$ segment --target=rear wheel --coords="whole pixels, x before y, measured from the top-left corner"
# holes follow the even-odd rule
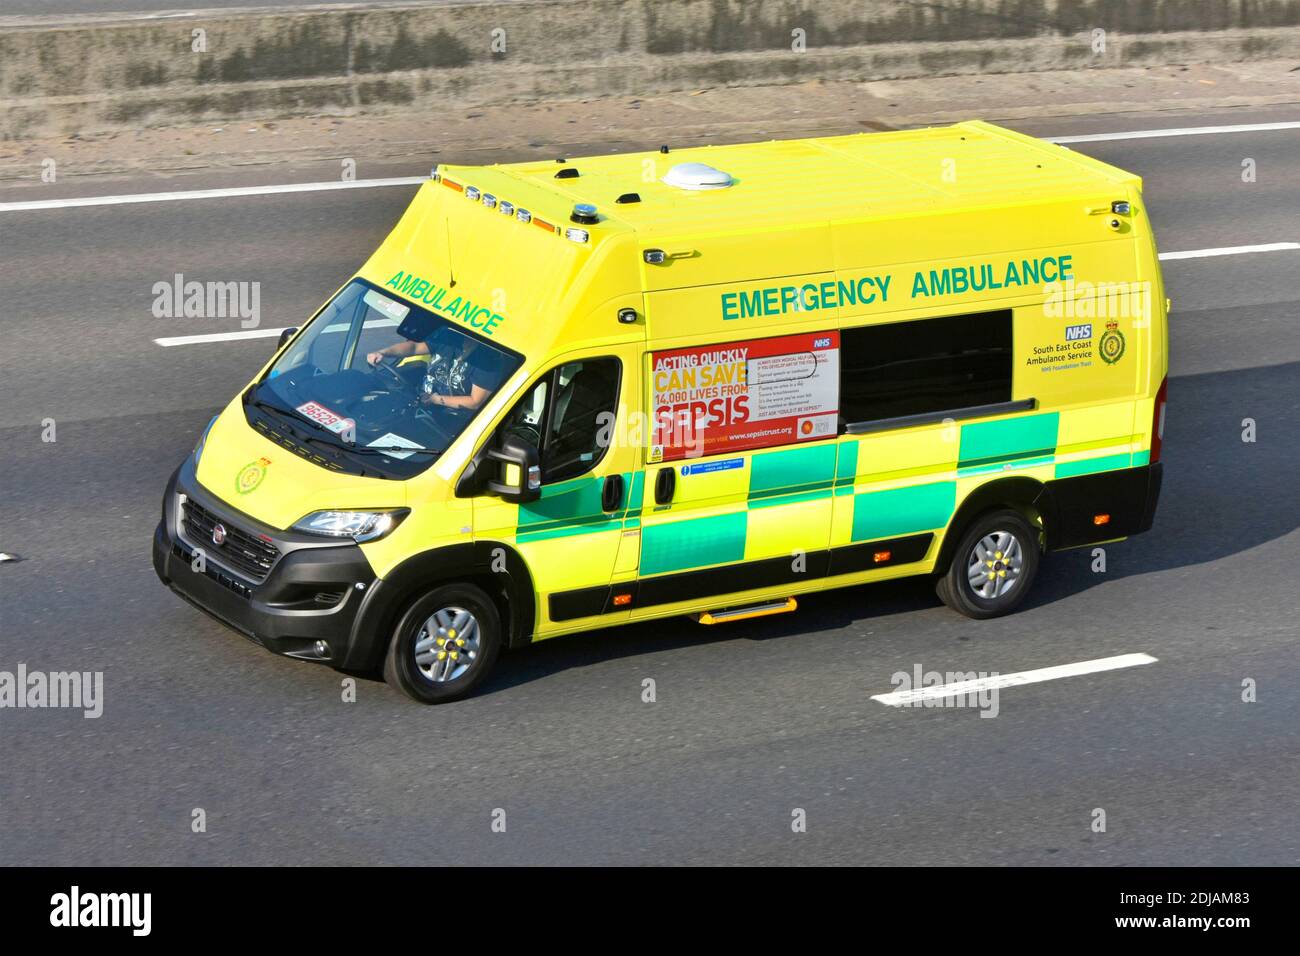
[[[1011,510],[1000,510],[980,516],[967,530],[954,553],[949,569],[936,583],[936,593],[945,604],[967,617],[982,619],[1004,615],[1015,609],[1026,595],[1038,568],[1040,553],[1039,533],[1021,514]]]
[[[491,669],[501,646],[500,615],[494,602],[478,587],[468,584],[448,584],[436,588],[412,604],[398,623],[390,642],[384,665],[384,679],[421,703],[434,704],[460,699],[470,694]]]

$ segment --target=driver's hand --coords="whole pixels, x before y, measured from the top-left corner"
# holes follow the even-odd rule
[[[375,351],[368,353],[366,357],[368,362],[372,367],[382,362],[386,355],[381,351]]]

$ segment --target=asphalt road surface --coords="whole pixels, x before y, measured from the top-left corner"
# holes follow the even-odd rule
[[[267,339],[160,348],[155,337],[239,329],[237,322],[153,319],[151,285],[178,273],[201,280],[261,281],[263,326],[296,325],[353,272],[399,216],[412,187],[0,213],[0,548],[24,560],[0,565],[0,669],[103,671],[103,717],[62,710],[0,710],[0,860],[6,863],[483,863],[1300,864],[1300,664],[1297,653],[1300,432],[1300,250],[1169,260],[1163,265],[1173,305],[1165,484],[1154,530],[1107,550],[1107,572],[1093,573],[1088,550],[1048,555],[1026,607],[1007,619],[971,622],[943,608],[921,580],[802,597],[798,614],[710,628],[675,619],[548,642],[504,657],[478,697],[450,706],[422,708],[379,681],[360,680],[355,703],[344,703],[339,672],[270,655],[193,610],[157,583],[148,553],[165,481],[208,418],[242,386],[274,345]],[[1300,130],[1092,142],[1075,148],[1143,174],[1163,252],[1300,241]],[[899,670],[1015,672],[1131,653],[1151,654],[1154,664],[1003,689],[996,720],[971,709],[894,709],[872,700]],[[1116,118],[1108,130],[1252,122],[1241,109],[1230,117]],[[1035,134],[1097,131],[1105,122],[1063,121],[1020,124]],[[1242,183],[1242,159],[1255,159],[1258,180]],[[643,679],[655,679],[657,702],[642,702]],[[794,810],[806,811],[807,832],[791,832]],[[42,420],[54,419],[57,441],[42,442]],[[1241,441],[1245,418],[1256,421],[1257,441]],[[1257,702],[1242,702],[1245,680],[1255,681]],[[203,809],[207,832],[192,832],[195,809]],[[492,831],[495,810],[505,810],[506,832]],[[1094,832],[1095,809],[1105,810],[1106,832]]]

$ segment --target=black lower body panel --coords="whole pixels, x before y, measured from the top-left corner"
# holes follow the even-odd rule
[[[1036,504],[1043,517],[1048,550],[1071,548],[1129,536],[1147,531],[1152,525],[1162,483],[1162,464],[1157,464],[1053,480],[1046,485]]]
[[[614,585],[586,588],[552,594],[548,600],[551,621],[562,621],[637,608],[704,599],[715,596],[771,587],[919,561],[925,557],[934,536],[930,533],[804,553],[800,562],[792,555],[669,574]]]

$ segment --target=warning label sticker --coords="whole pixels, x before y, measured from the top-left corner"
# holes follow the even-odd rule
[[[839,377],[839,336],[836,330],[652,353],[653,430],[650,461],[670,461],[833,437],[837,432]]]

